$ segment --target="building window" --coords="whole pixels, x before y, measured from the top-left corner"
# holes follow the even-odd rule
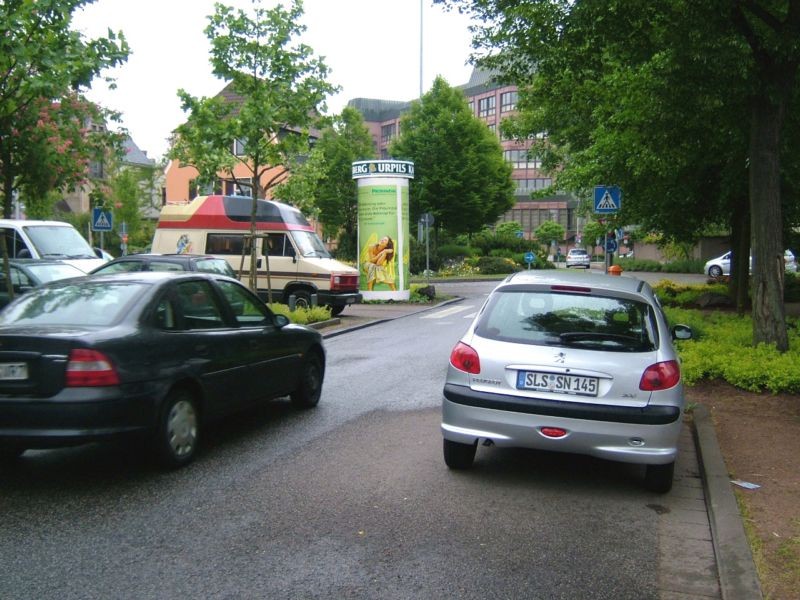
[[[528,195],[536,191],[548,188],[552,186],[552,178],[543,177],[541,178],[536,178],[518,179],[514,180],[516,188],[514,193],[517,195]]]
[[[505,92],[501,94],[501,113],[512,111],[516,109],[518,98],[518,91],[512,91],[510,92]]]
[[[486,117],[495,115],[496,100],[495,96],[490,96],[490,97],[479,99],[478,104],[478,113],[479,117]]]
[[[381,126],[381,143],[388,143],[391,139],[395,137],[395,124],[393,123]]]
[[[541,160],[530,157],[527,150],[504,150],[504,159],[511,164],[513,169],[539,169],[541,166]]]
[[[492,123],[487,125],[489,130],[494,134],[496,134],[496,124]]]
[[[102,161],[91,161],[89,164],[89,177],[92,179],[104,179],[104,166]]]
[[[468,103],[468,105],[470,113],[474,115],[474,101],[470,100]]]
[[[235,139],[233,146],[233,151],[234,155],[238,157],[245,155],[245,140],[241,139]]]

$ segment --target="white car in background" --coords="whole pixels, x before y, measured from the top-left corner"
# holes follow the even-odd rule
[[[575,267],[581,267],[586,269],[590,269],[590,257],[585,249],[581,248],[573,248],[569,250],[566,259],[566,268]]]
[[[715,277],[726,276],[730,274],[730,267],[731,253],[730,251],[718,257],[711,259],[705,263],[704,272],[711,277]],[[791,250],[786,249],[784,255],[786,273],[787,272],[797,273],[797,265],[795,257]],[[750,258],[750,272],[752,272],[752,255]]]

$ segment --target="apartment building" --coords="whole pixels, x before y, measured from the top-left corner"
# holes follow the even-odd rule
[[[504,157],[513,167],[512,177],[515,183],[516,202],[514,207],[500,218],[499,222],[516,221],[522,224],[524,238],[530,239],[535,229],[544,221],[556,221],[565,227],[567,240],[573,239],[577,232],[576,199],[566,194],[555,192],[532,200],[531,193],[551,189],[553,179],[541,171],[541,161],[528,156],[528,150],[536,139],[504,139],[500,131],[500,121],[516,112],[518,93],[516,86],[504,85],[497,82],[492,73],[484,70],[474,69],[468,82],[457,87],[462,90],[473,114],[485,122],[488,128],[498,136],[503,149]],[[409,109],[411,102],[378,99],[356,98],[347,103],[362,113],[380,158],[390,158],[389,147],[392,139],[399,134],[400,120],[403,113]]]

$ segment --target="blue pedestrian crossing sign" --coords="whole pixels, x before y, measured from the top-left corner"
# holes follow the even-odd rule
[[[92,217],[92,231],[112,231],[113,227],[113,216],[111,211],[107,211],[100,208],[93,208]]]
[[[619,187],[615,186],[596,186],[594,189],[594,212],[603,214],[614,213],[618,212],[621,207],[621,191]]]

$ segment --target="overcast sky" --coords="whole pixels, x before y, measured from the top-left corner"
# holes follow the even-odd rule
[[[186,119],[176,95],[181,87],[196,96],[213,96],[224,87],[224,82],[212,76],[209,58],[209,43],[203,32],[207,24],[207,16],[213,12],[214,0],[98,0],[75,14],[74,27],[90,37],[105,36],[108,29],[123,31],[132,51],[128,61],[110,73],[117,81],[117,89],[110,91],[99,80],[88,95],[91,100],[122,113],[123,123],[138,146],[154,159],[165,155],[169,133]],[[302,38],[331,69],[331,82],[343,88],[338,95],[328,100],[329,113],[340,112],[349,99],[360,97],[403,100],[417,98],[420,86],[420,0],[304,0],[306,32]],[[431,5],[431,0],[423,0],[423,89],[427,91],[436,75],[441,75],[453,86],[467,83],[472,69],[466,64],[471,49],[467,18]],[[245,8],[251,7],[251,0],[226,0],[224,4]],[[263,0],[262,6],[275,6],[277,1]]]

